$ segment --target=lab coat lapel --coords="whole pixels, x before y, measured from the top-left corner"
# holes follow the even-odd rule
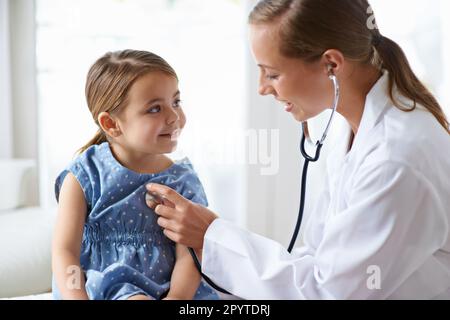
[[[352,148],[348,155],[350,159],[355,154],[359,153],[360,148],[364,146],[364,143],[368,134],[377,124],[387,109],[391,107],[388,89],[388,81],[389,75],[387,71],[384,71],[382,76],[375,84],[367,95],[362,118],[356,135],[354,139]]]
[[[366,154],[364,147],[370,132],[376,125],[382,117],[386,110],[391,106],[388,93],[388,74],[385,70],[382,76],[376,83],[367,95],[363,113],[357,135],[355,136],[351,150],[348,153],[348,148],[351,129],[349,125],[346,126],[345,131],[341,133],[342,138],[327,159],[327,167],[329,180],[330,200],[330,208],[333,209],[329,212],[333,215],[339,211],[345,209],[347,205],[347,192],[349,191],[347,187],[351,180],[352,173]]]

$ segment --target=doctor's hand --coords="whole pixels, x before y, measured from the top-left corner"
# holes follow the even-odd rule
[[[176,242],[194,249],[202,249],[205,233],[209,226],[218,216],[208,209],[185,198],[169,187],[162,185],[152,183],[145,186],[151,196],[146,201],[148,206],[154,209],[159,216],[157,222],[164,230],[164,234],[170,239]],[[155,194],[161,198],[154,197]]]

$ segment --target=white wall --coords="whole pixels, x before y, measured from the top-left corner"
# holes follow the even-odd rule
[[[11,158],[13,154],[12,131],[12,116],[11,93],[10,54],[9,47],[10,47],[9,20],[9,0],[0,0],[0,158]]]
[[[12,96],[14,111],[13,115],[14,131],[14,153],[16,157],[22,157],[37,158],[37,115],[36,76],[35,43],[35,16],[34,1],[26,0],[13,0],[11,4],[11,57],[12,79],[13,85]]]
[[[246,124],[248,129],[263,129],[268,130],[275,129],[279,131],[278,152],[279,170],[273,175],[261,175],[261,166],[247,166],[246,183],[246,214],[244,225],[252,231],[276,240],[286,246],[288,246],[298,215],[302,166],[304,162],[300,152],[299,146],[301,134],[301,125],[289,114],[284,111],[284,107],[271,96],[261,97],[258,93],[258,85],[259,71],[253,58],[248,43],[247,45],[247,58],[248,64],[246,72],[247,78],[247,117]],[[329,137],[322,150],[320,161],[309,165],[307,185],[307,199],[305,205],[303,226],[308,218],[318,196],[324,185],[325,160],[334,142],[333,133],[341,128],[340,120],[336,119]],[[321,131],[325,123],[327,114],[323,114],[317,119],[310,121],[311,132]],[[248,12],[257,0],[248,0]],[[297,246],[302,243],[300,234]]]
[[[11,95],[13,109],[12,116],[13,148],[13,156],[16,158],[27,158],[37,160],[38,156],[37,107],[36,82],[35,39],[35,9],[33,0],[15,0],[10,2],[10,41],[11,49],[10,53],[12,82]],[[37,169],[30,177],[27,184],[28,190],[27,189],[28,198],[27,205],[36,205],[38,202],[38,188]]]
[[[86,105],[84,90],[86,75],[91,64],[105,52],[127,48],[150,50],[164,57],[178,73],[183,107],[187,117],[187,124],[181,137],[177,153],[170,156],[175,159],[182,155],[189,156],[203,183],[212,209],[217,211],[224,217],[236,222],[243,216],[242,164],[221,162],[222,154],[234,149],[224,145],[224,139],[243,128],[244,101],[244,40],[242,35],[245,24],[240,3],[228,0],[214,1],[190,0],[170,2],[166,0],[93,1],[87,0],[80,1],[37,0],[37,52],[38,80],[41,177],[42,206],[52,206],[56,203],[54,195],[54,180],[64,167],[68,165],[77,150],[93,136],[96,126]]]
[[[396,41],[403,49],[415,73],[436,96],[445,111],[450,114],[450,92],[449,88],[450,82],[449,74],[450,66],[448,59],[450,51],[450,24],[447,17],[450,12],[449,0],[433,0],[429,1],[417,0],[398,0],[394,1],[376,0],[370,0],[377,19],[377,23],[381,33]]]
[[[302,163],[298,146],[300,131],[300,125],[296,122],[270,97],[259,97],[257,91],[258,72],[245,39],[247,46],[245,50],[247,64],[245,72],[247,89],[245,129],[279,129],[279,172],[272,176],[261,175],[261,166],[245,165],[245,182],[235,184],[242,189],[241,198],[234,201],[244,204],[244,209],[236,211],[246,213],[237,218],[237,213],[226,213],[241,224],[256,232],[266,235],[286,244],[294,224],[298,208],[298,200],[300,188],[300,175]],[[5,85],[8,79],[3,71],[7,69],[8,52],[0,52],[2,71],[0,75],[0,90],[5,90],[0,95],[0,131],[0,157],[4,155],[37,159],[39,155],[41,162],[45,162],[45,154],[38,154],[37,105],[35,74],[35,6],[33,0],[0,0],[1,9],[0,14],[4,15],[5,4],[10,3],[11,16],[9,23],[11,46],[11,68],[13,89],[10,101],[13,106],[13,113],[4,108],[8,105],[8,91]],[[401,28],[393,28],[396,19],[390,15],[394,4],[380,0],[372,0],[382,32],[395,35],[396,30],[400,32],[409,26],[403,24]],[[315,198],[322,188],[324,169],[324,162],[310,165],[310,176],[308,180],[306,211],[306,219]],[[430,73],[440,80],[431,83],[441,85],[435,89],[446,111],[450,111],[450,72]],[[450,70],[450,61],[446,59],[430,59],[421,64],[417,62],[417,55],[406,42],[406,53],[411,56],[413,66],[421,72],[428,69],[423,67],[433,63],[431,70],[436,70],[436,63],[443,71]],[[442,52],[435,55],[448,58],[450,51],[450,35],[450,21],[441,17],[442,38],[435,41],[443,44]],[[445,0],[434,0],[439,8],[432,14],[449,12],[450,3]],[[326,159],[327,149],[334,143],[331,133],[322,153],[322,159]],[[246,0],[245,4],[247,13],[257,0]],[[41,178],[41,186],[47,187],[51,182]],[[406,32],[402,34],[406,36],[400,40],[401,45],[409,40]],[[8,34],[0,33],[0,41],[6,41]],[[40,150],[45,149],[46,141],[40,140]],[[29,187],[35,189],[37,182],[36,177]],[[36,203],[38,194],[34,192],[32,203]],[[2,15],[0,21],[4,26],[7,21]],[[235,70],[237,77],[241,75],[240,70]],[[434,38],[437,34],[431,33],[429,38]],[[211,199],[213,203],[218,203],[219,199]],[[42,177],[50,176],[43,171]],[[220,205],[223,209],[228,206]],[[405,0],[402,1],[407,8]],[[12,131],[14,139],[10,136]]]
[[[441,105],[444,109],[447,115],[448,119],[450,119],[450,59],[447,58],[450,57],[450,19],[446,18],[441,19],[442,37],[446,41],[442,41],[442,57],[446,57],[441,61],[442,65],[441,65],[443,72],[443,80],[438,89],[438,93],[440,98]],[[440,12],[450,14],[450,1],[446,0],[440,0]]]
[[[274,184],[275,176],[265,176],[261,175],[260,167],[247,164],[245,170],[245,217],[242,218],[242,225],[254,232],[267,236],[272,236],[271,218],[276,206],[273,197],[275,186]],[[273,123],[273,118],[275,113],[273,100],[269,97],[262,97],[258,95],[258,70],[255,62],[252,56],[248,42],[246,40],[246,61],[247,69],[245,70],[246,78],[246,117],[245,126],[246,130],[252,130],[276,128],[276,123]],[[246,0],[247,12],[249,12],[257,1],[255,0]]]

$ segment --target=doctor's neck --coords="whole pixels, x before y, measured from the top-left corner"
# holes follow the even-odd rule
[[[351,66],[351,71],[338,76],[340,83],[341,92],[340,101],[336,111],[339,113],[346,119],[350,126],[354,135],[357,134],[364,110],[367,95],[382,75],[381,71],[377,68],[371,65],[354,64],[356,65]]]

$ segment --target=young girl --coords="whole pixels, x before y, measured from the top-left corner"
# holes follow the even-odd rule
[[[200,182],[192,166],[186,159],[174,163],[165,155],[175,150],[178,137],[186,122],[181,106],[177,75],[170,65],[158,55],[143,51],[125,50],[104,55],[91,68],[87,76],[86,93],[88,106],[99,129],[95,137],[81,149],[79,156],[56,178],[55,189],[59,207],[52,248],[54,280],[53,287],[54,296],[58,299],[159,299],[167,293],[166,299],[217,299],[216,293],[202,282],[186,246],[176,245],[166,237],[156,222],[157,216],[146,204],[146,184],[150,182],[161,183],[171,187],[193,201],[206,206],[207,200]]]

